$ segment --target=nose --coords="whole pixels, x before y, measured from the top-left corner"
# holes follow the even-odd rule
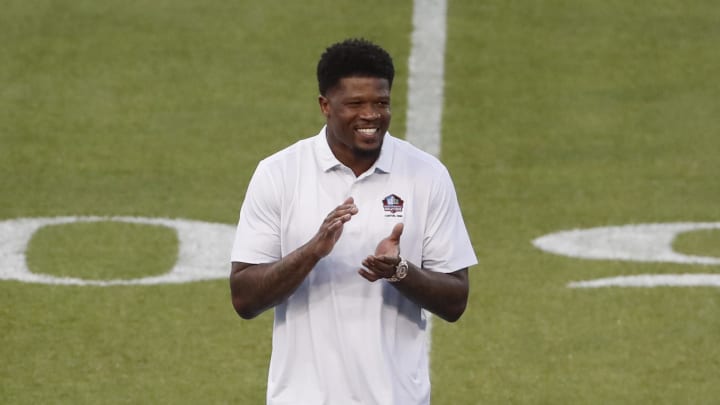
[[[377,107],[372,104],[371,104],[362,109],[361,116],[364,119],[368,119],[373,120],[381,118],[382,114]]]

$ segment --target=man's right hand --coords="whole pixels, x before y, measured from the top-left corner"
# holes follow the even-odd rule
[[[238,314],[245,319],[250,319],[283,301],[293,293],[321,258],[328,255],[332,250],[340,237],[345,223],[358,213],[358,209],[351,196],[327,215],[314,237],[308,242],[276,262],[271,263],[255,264],[236,262],[232,263],[230,279],[230,286],[233,305]]]
[[[348,197],[344,202],[329,213],[321,225],[317,233],[309,242],[306,246],[310,251],[309,252],[320,258],[327,256],[332,250],[339,239],[342,233],[345,223],[351,220],[352,217],[358,213],[358,209],[352,197]]]

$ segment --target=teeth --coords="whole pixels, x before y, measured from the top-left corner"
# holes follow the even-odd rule
[[[376,130],[375,128],[362,128],[358,129],[358,132],[369,135],[373,134],[377,131]]]

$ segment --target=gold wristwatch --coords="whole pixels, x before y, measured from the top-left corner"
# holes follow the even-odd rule
[[[390,277],[386,279],[390,282],[397,282],[403,279],[407,276],[409,266],[407,261],[403,257],[398,256],[400,260],[395,269],[395,273]]]

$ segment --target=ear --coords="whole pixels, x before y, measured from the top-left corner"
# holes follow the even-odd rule
[[[321,110],[321,113],[327,118],[329,118],[330,110],[329,102],[328,98],[322,95],[319,95],[318,98],[319,105]]]

